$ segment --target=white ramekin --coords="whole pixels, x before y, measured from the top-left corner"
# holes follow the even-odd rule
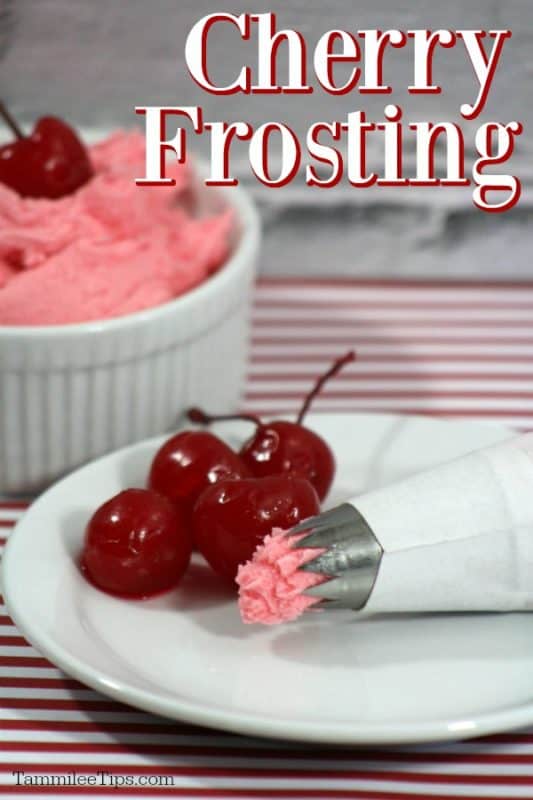
[[[225,413],[238,405],[244,382],[248,343],[251,289],[260,239],[259,218],[251,200],[241,188],[217,190],[217,203],[228,203],[235,211],[237,234],[231,256],[218,272],[196,288],[169,303],[120,318],[73,325],[27,327],[0,326],[0,493],[34,492],[71,469],[95,457],[132,442],[171,429],[184,408],[196,404]]]

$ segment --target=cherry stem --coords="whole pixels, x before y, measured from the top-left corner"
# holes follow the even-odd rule
[[[336,374],[347,364],[356,360],[356,355],[354,350],[348,352],[343,356],[335,360],[329,370],[320,377],[305,398],[297,418],[296,423],[301,424],[315,398],[320,392],[325,383]]]
[[[0,100],[0,117],[2,117],[7,125],[12,131],[18,139],[24,139],[25,136],[22,130],[16,121],[10,113],[3,102]]]
[[[190,421],[197,424],[206,425],[213,423],[224,421],[248,421],[253,423],[257,426],[261,426],[262,422],[258,417],[252,414],[220,415],[211,415],[196,407],[191,407],[186,413],[186,415]]]
[[[347,352],[345,355],[335,360],[332,365],[322,376],[318,378],[314,386],[306,396],[300,411],[296,420],[297,424],[301,424],[313,401],[320,392],[324,384],[335,375],[347,364],[356,360],[356,354],[353,350]],[[192,407],[185,412],[187,417],[192,423],[203,425],[207,425],[218,422],[229,421],[248,421],[259,427],[263,424],[260,418],[253,414],[243,414],[211,415],[197,407]]]

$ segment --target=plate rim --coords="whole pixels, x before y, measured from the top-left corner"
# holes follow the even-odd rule
[[[258,713],[250,714],[235,710],[212,708],[208,710],[197,702],[160,698],[155,692],[130,686],[126,682],[101,676],[62,647],[56,645],[52,637],[32,626],[23,613],[19,613],[16,590],[11,590],[9,564],[17,555],[18,535],[28,522],[25,514],[11,532],[2,556],[0,575],[4,601],[9,615],[22,635],[54,665],[87,686],[114,700],[160,716],[197,725],[255,737],[306,742],[346,745],[368,745],[409,744],[452,741],[488,735],[533,724],[533,702],[492,712],[473,715],[471,719],[454,719],[412,723],[367,723],[360,725],[353,721],[326,722],[271,719]],[[314,418],[335,417],[356,417],[359,421],[365,417],[395,420],[407,416],[412,419],[452,426],[462,425],[493,430],[511,436],[516,435],[516,431],[504,425],[489,425],[483,422],[450,419],[428,415],[409,415],[389,413],[357,412],[317,412],[308,416],[311,428]],[[131,452],[141,447],[158,446],[169,434],[149,438],[116,450],[85,464],[54,483],[31,504],[32,511],[37,511],[51,491],[69,479],[75,472]]]

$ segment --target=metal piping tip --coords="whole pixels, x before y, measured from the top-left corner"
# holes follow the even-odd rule
[[[296,548],[318,548],[326,550],[299,568],[304,571],[325,575],[328,579],[323,583],[308,589],[303,593],[321,600],[321,606],[331,608],[349,608],[355,610],[361,610],[368,600],[376,579],[383,552],[382,548],[374,533],[358,510],[350,504],[346,503],[329,511],[304,521],[289,531],[287,535],[307,534],[292,546]]]
[[[343,521],[348,521],[352,518],[354,507],[349,503],[345,503],[323,512],[315,516],[310,517],[300,522],[289,531],[290,534],[300,532],[307,530],[311,527],[321,528],[328,527],[332,524],[338,524]]]

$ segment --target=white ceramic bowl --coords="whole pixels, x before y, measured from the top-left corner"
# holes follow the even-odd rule
[[[256,210],[245,192],[238,187],[216,191],[203,189],[203,205],[227,203],[235,210],[236,232],[232,254],[220,270],[201,285],[173,301],[148,310],[109,320],[70,325],[29,327],[0,326],[0,493],[36,491],[71,469],[99,455],[172,428],[181,412],[194,403],[223,413],[237,406],[243,386],[248,345],[250,298],[261,231]]]

